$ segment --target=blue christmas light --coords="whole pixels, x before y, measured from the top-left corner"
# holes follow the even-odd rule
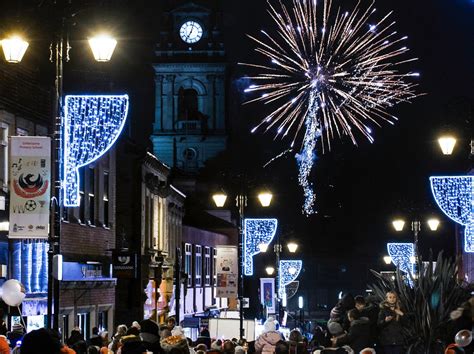
[[[296,280],[300,273],[302,269],[302,264],[303,264],[302,260],[280,260],[279,265],[279,284],[280,294],[284,292],[285,286]]]
[[[268,246],[275,236],[278,224],[278,219],[244,219],[244,243],[243,247],[244,263],[244,273],[247,277],[253,275],[253,256],[261,252],[259,245],[263,245]]]
[[[128,95],[67,95],[65,99],[64,126],[63,142],[64,146],[63,178],[64,206],[79,206],[79,178],[78,169],[91,163],[99,158],[111,148],[123,129],[128,111],[129,101]]]
[[[465,226],[464,235],[464,251],[470,253],[474,253],[474,176],[466,176],[448,176],[430,177],[431,187],[433,196],[440,209],[450,218],[457,223]]]
[[[415,256],[414,245],[413,243],[387,243],[387,249],[388,253],[391,258],[393,264],[401,270],[399,271],[409,274],[414,274],[414,263],[413,261]]]
[[[40,240],[31,239],[27,240],[12,240],[12,258],[11,262],[12,268],[12,272],[11,277],[18,280],[24,285],[26,294],[32,294],[47,293],[48,278],[48,256],[47,254],[49,246],[47,240]]]

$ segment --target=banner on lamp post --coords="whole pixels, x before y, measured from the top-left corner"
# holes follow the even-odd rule
[[[216,296],[219,297],[236,298],[238,295],[238,251],[236,246],[216,246],[216,269],[217,283]]]
[[[260,278],[260,295],[261,299],[260,300],[262,305],[266,308],[266,312],[269,314],[275,314],[275,278]]]
[[[51,167],[51,142],[49,137],[23,136],[10,137],[10,151],[9,167],[10,173],[10,205],[9,238],[48,238],[50,209]]]

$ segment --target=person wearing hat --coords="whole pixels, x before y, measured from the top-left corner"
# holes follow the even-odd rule
[[[259,336],[255,342],[255,349],[256,353],[263,353],[261,354],[270,353],[274,353],[276,345],[280,340],[284,340],[280,332],[277,331],[277,322],[273,317],[269,317],[264,324],[264,332]]]
[[[143,346],[149,351],[155,354],[161,353],[162,351],[160,343],[159,328],[158,324],[152,320],[147,319],[140,322],[140,338],[141,336]]]
[[[15,348],[17,342],[20,341],[23,337],[25,333],[23,325],[19,323],[15,323],[17,324],[13,324],[12,329],[11,331],[7,333],[7,339],[9,340],[10,344],[10,348]]]

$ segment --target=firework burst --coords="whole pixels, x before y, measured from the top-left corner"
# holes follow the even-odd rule
[[[251,132],[265,126],[265,131],[276,129],[276,137],[291,137],[291,148],[303,133],[300,152],[296,157],[299,167],[299,183],[303,189],[305,197],[303,212],[308,215],[314,213],[315,197],[309,175],[314,164],[316,145],[320,141],[323,152],[331,149],[331,141],[335,138],[347,135],[355,145],[357,136],[361,134],[373,142],[371,125],[379,125],[384,121],[393,124],[397,118],[387,112],[387,108],[401,102],[408,101],[416,97],[415,84],[408,79],[419,75],[414,72],[400,72],[399,65],[418,59],[402,59],[408,49],[403,43],[407,37],[400,37],[394,29],[395,21],[390,20],[391,12],[375,22],[370,22],[376,10],[373,3],[365,9],[358,3],[350,13],[332,7],[332,0],[322,0],[320,5],[314,0],[293,0],[291,8],[278,1],[278,9],[268,0],[269,13],[278,28],[271,34],[261,30],[261,39],[249,35],[257,44],[256,51],[267,58],[268,64],[239,63],[261,70],[259,74],[250,78],[255,82],[245,92],[258,92],[259,96],[246,102],[262,102],[275,108]]]

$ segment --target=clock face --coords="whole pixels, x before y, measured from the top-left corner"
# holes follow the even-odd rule
[[[187,21],[181,26],[180,31],[180,36],[183,41],[190,44],[198,42],[201,39],[203,32],[202,28],[200,24],[194,21]]]

